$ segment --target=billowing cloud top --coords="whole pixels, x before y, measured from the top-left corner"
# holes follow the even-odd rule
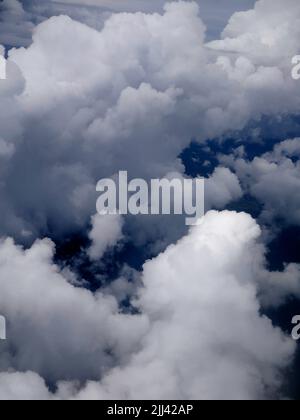
[[[243,51],[232,57],[212,53],[205,43],[205,27],[200,19],[198,6],[193,2],[168,3],[163,14],[116,14],[108,18],[103,29],[98,31],[65,16],[53,17],[38,26],[34,32],[32,45],[28,48],[11,50],[9,54],[8,81],[0,85],[4,111],[1,115],[1,133],[3,149],[2,160],[3,179],[8,179],[1,186],[2,225],[0,229],[3,233],[16,234],[16,230],[26,232],[73,231],[87,222],[94,208],[94,184],[103,176],[112,176],[121,169],[128,170],[131,176],[160,177],[171,171],[184,171],[177,158],[193,137],[200,141],[222,135],[231,130],[243,129],[247,123],[264,115],[277,116],[296,113],[299,105],[299,85],[290,76],[290,61],[285,48],[277,49],[276,56],[266,56],[264,65],[249,53],[249,43],[245,41]],[[295,20],[300,6],[292,0],[294,11],[290,18]],[[244,20],[244,15],[237,14],[235,21]],[[57,189],[58,181],[61,176],[65,180]],[[21,176],[23,184],[21,192],[19,182]],[[269,4],[266,0],[262,2],[266,9]]]

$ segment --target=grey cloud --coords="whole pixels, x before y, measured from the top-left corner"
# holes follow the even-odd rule
[[[167,0],[153,0],[149,1],[141,0],[117,0],[112,1],[108,0],[61,0],[57,1],[47,0],[1,0],[0,7],[0,20],[2,15],[3,24],[0,31],[0,42],[9,46],[21,46],[31,44],[32,31],[35,25],[52,16],[63,14],[67,15],[94,28],[100,29],[111,13],[116,12],[163,12],[163,7]],[[256,0],[243,0],[238,2],[231,0],[226,1],[198,0],[201,10],[201,15],[208,29],[208,35],[209,39],[217,39],[230,17],[235,11],[251,9]]]
[[[273,223],[278,219],[285,225],[299,225],[300,221],[300,215],[299,211],[300,201],[300,171],[299,162],[300,150],[299,146],[300,142],[299,138],[285,141],[275,146],[274,150],[261,156],[249,161],[244,158],[236,158],[225,156],[221,157],[222,162],[234,168],[245,189],[264,205],[261,216],[262,222],[268,224]]]
[[[102,177],[112,176],[121,169],[128,170],[131,176],[157,177],[173,171],[184,172],[177,157],[194,136],[200,141],[223,134],[232,129],[241,129],[253,118],[259,119],[263,114],[280,115],[287,112],[297,112],[298,89],[287,70],[278,59],[277,66],[260,67],[246,57],[233,58],[211,55],[205,44],[205,28],[198,14],[196,3],[180,2],[168,5],[163,15],[131,14],[111,15],[102,31],[98,31],[64,16],[50,18],[35,29],[33,44],[27,49],[16,49],[10,52],[10,61],[19,67],[26,87],[22,93],[10,95],[5,111],[5,132],[1,133],[2,141],[15,153],[6,155],[6,182],[2,186],[2,197],[7,209],[3,209],[5,223],[1,233],[15,234],[11,227],[17,218],[22,231],[34,238],[37,233],[60,235],[85,227],[95,210],[95,184]],[[20,76],[9,75],[9,80],[2,85],[5,91],[7,83],[20,85]],[[17,137],[13,134],[16,129],[14,120],[18,120],[19,132]],[[22,189],[18,182],[22,178]]]
[[[24,10],[21,3],[17,0],[2,0],[0,3],[0,43],[10,47],[17,46],[29,45],[31,42],[31,37],[34,26],[34,24],[32,21],[32,16]]]
[[[298,294],[298,265],[287,266],[284,273],[271,273],[266,269],[265,250],[259,241],[260,227],[246,214],[211,212],[180,241],[146,264],[142,275],[143,287],[124,288],[124,278],[116,279],[115,285],[95,294],[74,286],[75,273],[63,272],[53,263],[54,247],[51,241],[77,231],[86,232],[95,209],[97,181],[103,177],[113,177],[120,169],[130,171],[130,177],[160,177],[170,173],[185,174],[178,156],[193,138],[200,142],[242,129],[250,122],[267,115],[279,119],[286,114],[299,115],[300,85],[291,79],[287,59],[299,38],[297,27],[289,35],[276,25],[286,7],[286,1],[276,0],[276,7],[268,0],[259,0],[254,11],[234,15],[220,42],[207,45],[204,25],[196,3],[169,3],[162,14],[131,13],[109,14],[104,26],[87,25],[65,16],[51,17],[33,29],[33,41],[29,47],[10,50],[8,62],[8,79],[0,82],[1,113],[0,118],[0,235],[0,297],[1,309],[10,321],[10,341],[1,354],[0,395],[9,398],[99,398],[118,397],[213,398],[265,398],[280,394],[279,373],[291,363],[295,345],[261,313],[262,304],[281,304],[290,292]],[[209,207],[221,208],[242,195],[241,185],[263,203],[265,221],[280,216],[298,224],[299,196],[291,192],[299,189],[298,142],[297,138],[277,146],[273,152],[249,162],[242,153],[226,159],[207,181]],[[140,245],[153,240],[156,252],[185,234],[175,220],[125,221],[127,232],[131,228],[131,240]],[[121,222],[118,218],[105,230],[94,221],[90,237],[92,241],[91,258],[100,258],[108,246],[114,246],[121,237]],[[267,49],[262,26],[252,28],[253,13],[274,38],[283,34],[276,52]],[[120,311],[119,300],[125,293],[132,294],[131,301],[139,311],[138,315],[126,315]],[[292,27],[300,16],[299,5],[290,0],[291,13],[284,14]],[[286,285],[279,284],[271,294],[265,293],[272,281],[279,283],[279,277],[286,280]],[[26,250],[17,246],[8,236],[29,246]],[[52,394],[46,386],[58,384],[58,393]],[[278,195],[277,185],[282,186],[282,195]],[[35,242],[44,235],[51,238]]]
[[[138,289],[138,298],[133,302],[139,310],[139,315],[119,314],[117,302],[110,296],[95,294],[73,287],[51,261],[53,252],[51,241],[38,242],[29,250],[25,251],[15,246],[10,239],[0,244],[0,304],[11,323],[8,333],[10,346],[1,354],[0,398],[154,399],[262,399],[277,395],[280,390],[280,372],[290,364],[295,348],[293,341],[273,326],[270,320],[260,314],[260,305],[257,296],[259,290],[258,281],[264,271],[264,251],[258,240],[260,229],[251,217],[245,214],[211,212],[178,243],[169,247],[164,253],[144,265],[142,279],[143,287]],[[54,395],[47,390],[43,375],[58,384],[58,392]],[[71,379],[80,379],[83,385]],[[10,354],[10,347],[16,350]]]

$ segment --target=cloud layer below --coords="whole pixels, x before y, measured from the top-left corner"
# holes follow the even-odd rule
[[[28,252],[16,247],[10,239],[2,243],[0,249],[1,306],[10,321],[9,332],[9,343],[1,358],[2,369],[16,369],[19,373],[0,373],[0,398],[22,398],[30,396],[37,398],[56,398],[177,399],[259,399],[274,396],[280,383],[280,373],[291,361],[295,347],[292,340],[273,327],[270,320],[260,315],[260,304],[256,297],[259,289],[257,273],[265,270],[263,264],[263,250],[258,241],[260,229],[251,217],[245,214],[210,212],[188,235],[156,258],[144,265],[142,277],[143,286],[139,291],[134,304],[139,309],[140,315],[120,314],[116,301],[99,293],[95,294],[73,287],[52,262],[53,246],[49,241],[37,242]],[[54,397],[48,390],[40,376],[60,385]],[[21,349],[12,355],[9,348]],[[87,384],[81,388],[75,379]]]

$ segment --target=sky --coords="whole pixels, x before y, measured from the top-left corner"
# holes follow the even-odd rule
[[[228,20],[234,12],[247,10],[254,6],[255,0],[242,0],[238,2],[234,0],[228,0],[224,1],[220,0],[196,0],[200,7],[202,17],[208,28],[208,35],[212,38],[218,37],[225,26]],[[150,12],[154,12],[156,11],[161,12],[165,3],[165,0],[154,0],[150,1],[140,0],[113,0],[115,1],[107,0],[82,0],[69,0],[65,1],[62,1],[62,3],[94,5],[116,11],[137,12],[135,11]]]
[[[97,27],[101,26],[108,12],[162,12],[165,0],[153,0],[149,1],[139,0],[85,0],[21,0],[24,10],[22,12],[16,2],[10,2],[6,0],[2,0],[3,5],[2,18],[2,24],[0,30],[0,39],[2,43],[13,46],[17,46],[23,44],[27,45],[30,41],[33,28],[32,22],[39,22],[53,15],[64,13],[71,15],[92,25]],[[225,2],[221,0],[198,0],[201,10],[201,15],[208,29],[207,36],[211,39],[217,38],[225,26],[228,20],[234,12],[250,9],[254,4],[255,0],[244,0],[237,2],[234,0],[226,0]],[[7,20],[8,12],[10,16]]]
[[[7,79],[0,82],[0,315],[7,319],[7,340],[0,342],[0,399],[62,399],[212,399],[299,399],[299,345],[291,336],[292,319],[300,308],[300,163],[300,82],[292,78],[292,58],[299,53],[299,0],[217,1],[98,1],[2,0],[0,8],[0,54],[6,57]],[[205,214],[193,228],[185,226],[185,216],[104,216],[96,213],[97,183],[101,178],[116,178],[119,171],[128,171],[129,179],[142,178],[148,181],[154,178],[183,179],[205,177]]]

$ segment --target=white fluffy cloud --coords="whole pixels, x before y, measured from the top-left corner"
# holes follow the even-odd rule
[[[120,314],[117,302],[112,296],[104,296],[100,292],[94,295],[85,290],[74,288],[52,262],[53,252],[53,244],[48,240],[38,242],[30,249],[25,251],[15,246],[11,239],[7,239],[1,242],[0,251],[0,306],[8,321],[8,342],[2,346],[0,365],[2,371],[11,368],[20,371],[32,370],[42,375],[49,381],[56,381],[62,378],[83,380],[89,377],[99,378],[114,362],[115,357],[124,361],[128,353],[135,349],[147,324],[142,317],[130,317]]]
[[[51,399],[51,395],[47,388],[44,380],[38,375],[32,372],[22,373],[14,372],[16,373],[0,373],[0,380],[1,400],[16,400],[20,399],[25,400],[46,400]]]
[[[270,273],[265,269],[264,248],[258,243],[259,228],[249,215],[232,213],[210,213],[187,236],[145,265],[138,297],[131,302],[140,310],[136,315],[122,314],[118,302],[125,289],[135,294],[138,287],[124,288],[124,278],[116,280],[116,298],[112,287],[95,294],[75,287],[53,262],[54,250],[51,240],[37,241],[27,251],[17,246],[7,235],[26,243],[45,236],[55,239],[86,229],[95,210],[97,181],[114,175],[121,170],[128,170],[130,177],[156,178],[175,171],[182,177],[184,170],[178,156],[193,138],[202,141],[244,128],[251,120],[299,113],[300,85],[291,79],[289,55],[298,47],[300,9],[294,0],[259,0],[254,10],[233,16],[220,42],[207,45],[204,26],[196,3],[182,2],[166,4],[163,14],[129,13],[112,14],[101,29],[88,26],[65,16],[52,17],[36,27],[30,47],[10,50],[8,64],[8,80],[0,82],[1,113],[0,118],[0,235],[4,237],[0,244],[0,309],[9,321],[9,339],[1,350],[0,398],[25,398],[262,398],[278,395],[281,383],[279,372],[290,364],[295,345],[261,315],[261,304],[281,304],[290,293],[299,294],[299,266],[288,265],[284,273]],[[273,152],[249,162],[242,157],[232,159],[237,176],[225,168],[218,168],[207,182],[207,206],[221,208],[242,195],[239,179],[265,205],[265,218],[281,217],[299,223],[299,165],[293,157],[299,157],[298,140],[279,145]],[[92,259],[100,258],[108,246],[114,246],[121,237],[121,221],[117,218],[109,222],[96,216],[90,236],[93,245],[88,252]],[[135,222],[130,234],[136,245],[150,240],[167,244],[181,236],[163,222]],[[59,385],[55,396],[49,390],[50,386]],[[277,284],[270,294],[270,284]],[[278,278],[286,280],[284,287]]]
[[[264,271],[261,272],[260,283],[260,298],[262,302],[265,307],[271,307],[276,308],[287,302],[288,299],[292,297],[299,299],[300,297],[300,264],[287,264],[283,272],[271,273]]]
[[[248,192],[264,205],[263,211],[261,217],[263,221],[269,223],[278,220],[282,222],[286,225],[300,225],[300,167],[299,163],[300,149],[300,138],[295,138],[283,142],[276,145],[273,151],[249,161],[244,158],[235,158],[231,156],[221,156],[222,163],[233,167],[242,183],[245,190]]]
[[[9,239],[1,243],[0,250],[1,307],[9,320],[7,348],[1,354],[0,396],[7,398],[49,398],[50,394],[43,381],[34,372],[50,380],[60,382],[56,398],[127,398],[132,399],[141,398],[250,399],[274,396],[280,386],[279,372],[291,362],[294,346],[292,340],[273,327],[271,321],[260,314],[260,305],[257,299],[258,287],[257,273],[263,271],[263,250],[257,241],[261,230],[251,217],[245,214],[210,212],[188,235],[156,258],[146,263],[143,272],[143,286],[139,291],[135,304],[141,315],[121,315],[115,300],[111,297],[92,293],[72,287],[51,262],[52,246],[49,241],[37,242],[28,252],[18,248]],[[71,380],[76,378],[82,381],[93,380],[82,388]],[[25,373],[4,373],[11,367]]]
[[[3,234],[14,234],[20,241],[20,231],[32,233],[31,239],[42,233],[59,236],[85,227],[95,210],[95,185],[100,178],[112,176],[120,170],[128,170],[131,176],[159,177],[173,171],[184,172],[178,156],[194,136],[200,141],[224,134],[229,130],[241,129],[253,118],[260,118],[263,114],[276,116],[298,110],[299,89],[286,67],[278,61],[275,67],[273,58],[263,67],[244,51],[237,57],[223,57],[210,52],[205,43],[205,27],[200,17],[197,4],[188,2],[167,3],[164,14],[128,13],[114,14],[108,18],[102,30],[97,30],[64,16],[53,17],[35,28],[32,45],[28,49],[21,48],[10,51],[10,62],[19,67],[25,89],[0,95],[5,106],[4,123],[0,130],[0,136],[6,151],[14,149],[14,153],[5,153],[7,169],[2,177],[1,202],[5,202],[0,230]],[[7,83],[20,85],[20,81],[10,72],[8,81],[2,84],[5,91]],[[265,9],[270,3],[260,0]],[[21,192],[19,183],[20,177],[24,185]],[[291,20],[298,14],[296,7]]]
[[[236,175],[231,172],[228,168],[218,167],[214,172],[211,177],[206,180],[206,207],[209,209],[215,208],[220,209],[224,208],[227,204],[233,201],[237,200],[242,197],[243,193],[238,179]]]
[[[173,2],[169,0],[86,0],[58,0],[54,1],[50,0],[0,0],[0,19],[1,23],[0,34],[0,44],[3,43],[9,46],[27,46],[31,43],[32,33],[34,26],[53,16],[66,15],[93,28],[101,29],[105,21],[112,13],[119,12],[157,12],[162,13],[165,2]],[[201,11],[201,16],[207,27],[208,39],[217,39],[225,26],[230,16],[236,11],[243,10],[247,10],[253,6],[256,0],[240,0],[238,3],[234,0],[228,0],[220,4],[218,0],[214,1],[210,0],[197,0]]]
[[[122,232],[122,226],[123,224],[121,216],[117,215],[116,216],[112,215],[103,216],[99,215],[95,215],[92,219],[92,228],[89,234],[89,238],[91,239],[92,243],[88,253],[91,259],[95,261],[100,260],[104,254],[107,249],[115,246],[123,237]]]
[[[161,11],[166,2],[172,2],[172,0],[153,0],[150,2],[146,0],[71,0],[51,0],[57,2],[61,2],[67,4],[76,4],[86,6],[95,6],[112,10],[119,11],[133,12],[138,11],[148,12],[155,11]],[[240,0],[239,5],[233,0],[228,0],[224,4],[214,0],[195,0],[199,5],[203,15],[208,24],[218,23],[217,28],[220,29],[220,25],[230,17],[232,13],[238,10],[246,10],[252,7],[256,0]]]
[[[25,45],[28,46],[31,42],[31,37],[34,26],[35,25],[31,22],[31,18],[30,14],[26,13],[21,3],[17,0],[4,0],[0,2],[0,43],[11,47],[14,46],[21,46]]]
[[[259,0],[251,10],[234,14],[230,20],[222,35],[222,40],[211,42],[210,47],[236,53],[246,55],[252,59],[259,65],[278,65],[281,61],[281,65],[290,65],[291,59],[299,49],[299,44],[300,30],[299,25],[300,5],[298,0]]]

